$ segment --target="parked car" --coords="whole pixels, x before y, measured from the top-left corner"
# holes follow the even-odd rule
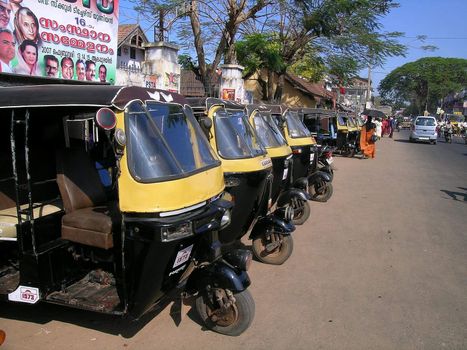
[[[413,122],[411,128],[411,132],[409,138],[410,142],[419,141],[427,141],[433,144],[436,144],[437,138],[437,123],[435,117],[429,116],[418,116],[413,119]]]

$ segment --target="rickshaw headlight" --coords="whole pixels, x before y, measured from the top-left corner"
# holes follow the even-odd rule
[[[231,251],[223,256],[224,260],[236,268],[241,270],[246,271],[248,270],[251,264],[252,258],[252,253],[250,250],[242,249],[234,249],[236,250]]]
[[[193,235],[193,232],[191,222],[185,222],[187,223],[179,224],[181,225],[162,227],[161,230],[161,240],[164,242],[172,241],[178,239],[179,239]]]
[[[231,212],[230,210],[226,210],[223,215],[221,219],[221,229],[224,228],[230,224],[231,220]]]

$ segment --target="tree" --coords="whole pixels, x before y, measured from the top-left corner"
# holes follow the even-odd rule
[[[459,90],[467,85],[467,60],[456,58],[426,57],[406,64],[397,68],[390,73],[380,82],[379,89],[381,95],[384,100],[389,102],[393,105],[407,105],[410,110],[418,114],[422,114],[426,110],[435,111],[438,100],[451,93]]]
[[[179,21],[177,30],[179,42],[187,48],[193,48],[196,53],[196,59],[188,60],[184,56],[183,63],[187,64],[203,84],[207,95],[212,95],[212,79],[223,57],[224,63],[231,64],[237,63],[236,53],[234,43],[240,26],[253,17],[266,6],[270,4],[272,0],[220,0],[216,1],[210,0],[132,0],[138,4],[137,9],[140,13],[158,16],[162,8],[165,12],[167,8],[182,8],[184,19]]]
[[[267,18],[267,22],[259,24],[253,29],[266,34],[278,45],[283,64],[277,69],[273,67],[269,67],[278,78],[277,88],[274,94],[274,99],[280,101],[284,84],[284,76],[289,66],[302,71],[307,62],[313,64],[318,76],[323,67],[328,67],[331,72],[339,73],[338,80],[343,81],[354,73],[363,65],[379,65],[389,56],[405,54],[405,47],[397,42],[397,38],[402,33],[381,33],[379,19],[397,5],[391,0],[322,0],[288,1],[282,0],[275,3],[276,11],[270,11],[276,14],[274,18]],[[337,63],[346,63],[340,68]],[[266,97],[271,100],[271,95]],[[241,65],[245,63],[240,60]]]

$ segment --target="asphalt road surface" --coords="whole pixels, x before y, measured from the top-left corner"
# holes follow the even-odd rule
[[[294,253],[283,266],[272,266],[254,263],[250,272],[253,283],[250,289],[256,303],[256,317],[250,329],[239,337],[220,336],[203,328],[189,305],[171,304],[158,313],[150,315],[141,322],[130,325],[116,318],[46,304],[33,306],[12,304],[0,304],[0,327],[8,333],[3,349],[286,349],[467,349],[467,146],[456,136],[453,144],[445,144],[441,139],[437,145],[408,143],[408,131],[401,131],[392,139],[385,138],[377,143],[376,159],[361,160],[336,157],[335,164],[334,195],[328,203],[312,203],[312,218],[294,233]]]

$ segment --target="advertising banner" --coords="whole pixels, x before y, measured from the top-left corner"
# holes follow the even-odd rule
[[[118,0],[0,0],[0,73],[11,73],[25,75],[98,82],[114,83],[116,75],[116,63],[118,39]]]

